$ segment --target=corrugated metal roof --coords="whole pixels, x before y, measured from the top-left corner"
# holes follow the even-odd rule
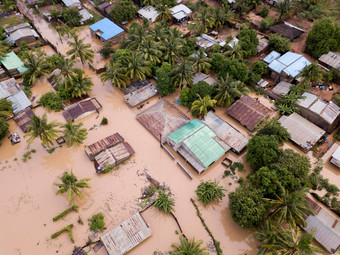
[[[321,113],[321,117],[330,124],[331,124],[336,120],[340,113],[340,107],[331,101],[327,105]]]
[[[155,7],[151,6],[146,6],[138,10],[138,14],[142,16],[143,18],[147,19],[152,22],[155,22],[159,14]]]
[[[68,7],[72,6],[73,5],[80,5],[80,1],[78,0],[62,0],[64,4]]]
[[[340,146],[338,146],[338,147],[332,155],[332,159],[333,158],[340,161]]]
[[[291,64],[286,66],[288,67],[283,70],[288,76],[290,76],[294,78],[299,74],[300,74],[303,69],[307,66],[311,65],[311,62],[306,59],[305,57],[301,56],[301,57]],[[280,62],[280,59],[279,60]]]
[[[135,214],[135,215],[118,225],[107,233],[102,236],[101,239],[109,255],[122,255],[128,252],[147,238],[153,233],[142,217],[139,212]]]
[[[205,124],[211,128],[217,136],[219,138],[225,143],[230,146],[233,150],[239,153],[245,148],[248,142],[248,138],[243,135],[232,126],[219,117],[211,111],[209,111],[207,115],[202,121]]]
[[[309,109],[314,112],[318,114],[320,114],[324,109],[327,105],[328,104],[323,101],[319,99],[317,99],[310,107]]]
[[[15,116],[14,119],[14,120],[23,132],[26,133],[27,131],[27,126],[32,124],[32,116],[36,116],[35,115],[31,108],[28,108],[23,111]]]
[[[278,83],[272,90],[273,93],[280,96],[281,95],[285,95],[289,93],[291,86],[293,86],[292,84],[284,81],[282,81]]]
[[[90,19],[93,18],[93,15],[88,12],[87,9],[83,9],[79,11],[79,13],[82,17],[83,18],[79,21],[81,22],[85,22]]]
[[[286,67],[287,66],[283,64],[277,60],[275,60],[271,62],[268,66],[268,68],[269,68],[274,71],[278,73],[281,73],[283,69],[284,70]]]
[[[265,63],[269,64],[281,56],[281,54],[275,51],[273,51],[267,55],[263,60]]]
[[[12,102],[13,113],[16,114],[31,106],[31,103],[24,92],[24,91],[21,90],[15,94],[8,97],[7,99]]]
[[[86,153],[91,160],[93,160],[96,155],[97,155],[101,152],[120,143],[124,142],[124,138],[118,133],[114,133],[116,134],[111,135],[100,140],[90,145],[85,147],[84,149]]]
[[[334,69],[339,69],[340,67],[340,55],[334,52],[331,51],[326,54],[323,54],[319,59],[319,61],[324,63],[331,67],[336,68]]]
[[[189,14],[193,12],[186,6],[182,4],[180,4],[175,6],[170,9],[172,13],[173,17],[174,17],[178,20],[180,20],[184,18],[189,15]]]
[[[317,96],[313,94],[308,92],[304,92],[302,95],[304,98],[298,100],[297,104],[305,108],[309,108],[318,98]]]
[[[286,128],[291,135],[291,140],[306,150],[309,150],[325,133],[325,131],[303,117],[296,113],[294,113],[288,116],[282,116],[279,120],[282,126]]]
[[[108,40],[117,35],[125,31],[113,22],[107,18],[105,18],[93,24],[89,27],[91,30],[95,32],[99,30],[100,31],[103,33],[100,35],[104,40]]]
[[[87,99],[83,101],[74,104],[66,108],[64,112],[62,113],[65,119],[74,121],[93,113],[97,111],[102,108],[102,107],[95,97],[90,99]]]
[[[237,120],[244,126],[249,130],[253,130],[262,120],[268,118],[272,111],[268,108],[249,96],[243,96],[242,98],[238,100],[229,107],[226,112],[228,114]]]
[[[27,22],[14,26],[10,27],[5,29],[5,32],[8,34],[12,33],[17,30],[19,29],[28,28],[32,28],[32,26],[28,23]]]
[[[0,99],[6,98],[12,95],[13,95],[19,91],[20,87],[19,85],[14,78],[10,78],[10,79],[3,81],[0,82]]]
[[[170,134],[187,123],[191,120],[175,106],[164,99],[159,102],[155,104],[143,112],[137,115],[137,120],[147,129],[159,140],[161,135],[161,141],[165,142],[169,134]]]
[[[24,64],[16,54],[12,51],[11,52],[7,54],[6,58],[2,59],[0,59],[0,61],[4,66],[7,70],[18,69],[19,72],[21,73],[27,70],[26,66],[25,68],[24,65]]]
[[[131,107],[134,107],[158,94],[158,91],[156,87],[153,83],[149,82],[146,83],[141,87],[136,90],[129,93],[124,96],[124,99],[127,104]]]
[[[32,29],[26,28],[18,30],[17,30],[14,32],[10,34],[10,37],[15,41],[19,40],[20,39],[25,37],[29,37],[31,36],[37,38],[40,36]]]
[[[204,124],[196,119],[194,119],[188,123],[175,131],[168,136],[168,138],[172,140],[173,142],[177,144],[178,143],[185,139],[192,134],[202,127],[204,126]]]

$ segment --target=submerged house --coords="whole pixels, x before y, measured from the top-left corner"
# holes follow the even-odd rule
[[[271,110],[262,104],[258,101],[254,99],[249,96],[244,96],[235,102],[227,109],[226,113],[238,121],[249,130],[252,131],[259,124],[265,119],[269,117],[272,112]]]
[[[202,73],[198,72],[200,73],[195,73],[195,75],[193,77],[193,83],[194,85],[201,81],[203,81],[207,83],[212,86],[212,85],[217,84],[218,84],[218,81],[214,79],[209,75]]]
[[[29,44],[34,42],[38,40],[40,38],[36,31],[34,30],[30,24],[26,22],[26,23],[21,24],[5,29],[5,33],[8,37],[6,40],[11,43],[15,44],[16,46],[20,46],[21,42],[25,42]]]
[[[340,146],[338,146],[334,153],[333,153],[331,157],[330,162],[331,163],[336,166],[340,168]]]
[[[262,60],[268,64],[268,67],[271,72],[271,76],[275,81],[280,80],[291,82],[298,76],[305,67],[312,63],[306,59],[303,55],[296,53],[292,52],[288,52],[281,56],[282,55],[274,51],[267,56]]]
[[[94,165],[97,173],[99,173],[104,172],[107,166],[111,168],[121,163],[130,158],[130,156],[134,154],[135,153],[131,146],[126,142],[121,142],[99,153],[94,159]]]
[[[130,107],[132,107],[136,106],[158,94],[158,91],[155,85],[151,82],[147,80],[139,80],[135,82],[134,82],[121,90],[125,93],[124,99],[125,101]]]
[[[292,41],[294,40],[304,33],[305,33],[305,31],[291,24],[286,22],[281,22],[283,23],[277,24],[275,25],[270,27],[269,30],[274,33],[277,33],[291,40]]]
[[[124,30],[107,18],[105,18],[93,24],[89,27],[91,32],[92,36],[98,39],[103,43],[107,42],[111,42],[113,44],[120,42],[123,38],[124,36]]]
[[[283,127],[285,127],[292,137],[289,139],[306,151],[309,151],[314,145],[317,142],[323,137],[326,132],[311,122],[296,113],[286,116],[285,115],[280,118],[279,121]]]
[[[86,99],[73,104],[65,108],[64,107],[64,112],[62,114],[66,120],[70,120],[75,121],[85,117],[89,115],[99,111],[102,107],[102,105],[98,102],[96,98],[86,98]]]
[[[122,143],[124,142],[124,138],[118,133],[114,133],[116,134],[111,135],[96,142],[88,146],[85,146],[85,151],[88,156],[91,159],[89,160],[94,160],[95,156],[96,156],[103,151],[117,145],[117,144]]]
[[[168,135],[188,123],[191,120],[175,106],[164,99],[160,101],[141,113],[136,116],[137,120],[152,134],[163,144],[167,139]]]
[[[308,92],[302,93],[303,98],[298,100],[297,105],[301,112],[301,115],[320,127],[329,133],[332,133],[338,126],[340,118],[340,107],[331,101],[330,102],[326,102],[320,99],[315,95]]]
[[[25,134],[27,131],[27,126],[33,124],[32,117],[35,116],[35,115],[31,108],[27,108],[18,114],[13,118],[16,123]]]
[[[12,51],[8,53],[7,53],[6,57],[2,59],[0,59],[0,61],[4,68],[11,76],[16,77],[20,76],[20,75],[28,69],[25,66],[24,68],[24,64],[16,54]]]
[[[216,134],[219,139],[229,146],[234,153],[239,154],[245,149],[249,141],[247,137],[242,134],[231,125],[219,117],[211,111],[209,111],[206,117],[204,117],[201,121],[206,125]]]
[[[217,160],[223,156],[230,148],[230,146],[220,139],[217,136],[209,127],[198,120],[194,118],[192,121],[178,129],[169,135],[168,134],[167,143],[172,146],[174,150],[180,154],[185,160],[191,164],[196,171],[200,174],[204,171]]]
[[[150,228],[145,221],[139,212],[138,212],[125,221],[118,225],[100,238],[109,255],[121,255],[125,254],[132,249],[138,245],[150,236],[151,236],[152,232]]]
[[[309,215],[306,219],[306,227],[302,228],[309,233],[313,233],[315,240],[330,253],[333,254],[337,252],[340,247],[340,225],[338,217],[329,212],[311,199],[307,197],[306,200],[310,204],[311,208],[315,211],[316,215]]]

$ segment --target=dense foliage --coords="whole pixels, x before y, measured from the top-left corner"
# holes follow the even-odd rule
[[[65,8],[64,10],[63,8],[62,14],[61,14],[64,21],[67,25],[71,27],[75,26],[79,26],[80,25],[80,21],[82,18],[81,14],[80,14],[78,9],[74,8]]]
[[[63,109],[62,104],[62,100],[58,94],[54,92],[48,92],[41,96],[41,97],[39,101],[41,105],[45,107],[50,110],[56,111],[57,112]]]
[[[4,138],[7,134],[9,130],[9,125],[5,119],[1,117],[0,118],[0,140]]]
[[[168,192],[161,190],[157,190],[158,198],[153,201],[153,206],[157,208],[159,210],[167,214],[173,213],[171,212],[174,211],[175,201],[172,197],[171,199],[169,192]]]
[[[180,97],[179,95],[181,105],[183,105],[187,106],[191,108],[192,103],[200,97],[203,98],[208,95],[208,96],[212,96],[215,90],[214,87],[210,86],[207,82],[201,81],[194,85],[190,88],[184,88],[180,93]]]
[[[103,213],[100,212],[94,215],[89,219],[88,218],[89,224],[89,226],[90,230],[94,231],[98,231],[103,232],[105,224],[104,217]]]
[[[216,202],[218,202],[226,195],[222,192],[224,191],[223,186],[219,186],[217,182],[215,181],[207,180],[209,181],[201,181],[201,182],[195,191],[200,201],[202,201],[204,205],[205,206],[214,200],[216,200]]]
[[[290,50],[291,46],[290,40],[289,39],[284,37],[279,34],[274,33],[269,36],[269,45],[272,51],[273,50],[274,50],[280,53],[284,53]]]
[[[136,14],[137,14],[137,10],[131,0],[119,0],[115,5],[115,7],[111,9],[111,10],[110,14],[113,20],[119,23],[121,23],[125,21],[129,21],[135,18]]]
[[[275,137],[280,144],[282,144],[290,138],[290,135],[286,128],[282,126],[278,120],[276,119],[272,119],[268,121],[265,121],[264,125],[257,133],[258,136],[265,135],[269,136],[271,135],[275,136]]]
[[[239,42],[238,42],[241,46],[241,48],[245,51],[244,58],[249,58],[257,55],[257,47],[259,43],[259,41],[257,37],[257,33],[255,30],[251,29],[244,29],[242,30],[241,30],[238,36]]]
[[[165,62],[163,62],[162,65],[156,72],[157,81],[156,86],[161,96],[165,96],[174,92],[175,92],[176,89],[172,82],[171,78],[172,66],[169,64]]]
[[[12,115],[13,112],[11,111],[13,110],[12,106],[12,102],[7,100],[8,99],[2,98],[4,99],[0,99],[0,118],[6,118]]]

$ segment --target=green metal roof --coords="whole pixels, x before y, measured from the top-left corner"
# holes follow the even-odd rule
[[[210,128],[199,121],[195,119],[190,122],[184,126],[174,132],[167,137],[177,144],[183,142],[186,147],[203,163],[206,168],[226,153],[224,148],[216,142],[214,138],[216,135]]]
[[[188,123],[175,131],[168,136],[169,140],[170,139],[177,144],[178,143],[185,139],[185,138],[189,136],[203,126],[205,125],[199,121],[195,119],[194,119]]]
[[[21,73],[27,70],[26,66],[25,68],[24,65],[24,64],[16,54],[12,51],[13,52],[8,53],[6,57],[7,58],[1,59],[0,58],[0,62],[4,65],[7,70],[16,69]]]

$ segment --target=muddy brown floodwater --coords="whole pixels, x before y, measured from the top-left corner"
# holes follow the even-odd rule
[[[123,94],[120,90],[112,88],[109,83],[102,84],[99,77],[92,71],[86,69],[86,74],[90,76],[95,84],[91,96],[96,97],[103,107],[98,117],[94,114],[80,120],[87,129],[94,128],[88,132],[88,136],[84,143],[88,145],[115,132],[119,132],[134,149],[137,153],[116,171],[100,176],[96,174],[93,164],[87,157],[84,151],[84,146],[62,147],[50,154],[43,148],[38,139],[28,147],[37,150],[26,163],[21,160],[28,148],[24,138],[21,143],[12,146],[7,139],[3,139],[0,149],[0,199],[0,223],[2,227],[0,234],[0,246],[1,254],[11,255],[24,254],[71,254],[74,245],[83,246],[89,238],[98,238],[101,234],[95,235],[88,230],[87,219],[99,211],[104,212],[107,231],[114,227],[140,209],[138,205],[141,189],[149,184],[144,174],[147,173],[157,180],[169,186],[176,200],[175,213],[186,235],[204,241],[205,246],[211,242],[201,223],[189,198],[196,198],[195,190],[200,180],[217,179],[227,190],[226,195],[237,187],[230,178],[221,179],[224,171],[221,160],[212,165],[207,172],[200,176],[178,156],[175,158],[187,166],[194,178],[190,180],[160,146],[158,142],[136,119],[136,114],[160,100],[155,96],[142,110],[128,108],[123,99]],[[202,214],[215,237],[220,242],[225,254],[256,254],[256,242],[249,237],[250,231],[242,229],[231,219],[228,207],[228,195],[218,204],[213,204],[205,207],[198,201]],[[151,208],[142,213],[153,232],[152,236],[128,254],[152,254],[155,250],[166,251],[171,250],[171,243],[179,240],[175,233],[177,226],[172,218]],[[51,219],[69,206],[65,195],[55,195],[56,188],[53,184],[65,169],[72,169],[76,176],[80,178],[90,177],[91,189],[85,191],[83,200],[75,199],[75,203],[80,207],[79,213],[71,213],[63,219],[53,223]],[[50,239],[51,234],[72,222],[75,226],[73,230],[75,244],[71,243],[66,233],[55,239]],[[53,90],[45,78],[41,78],[33,89],[33,95],[39,95]],[[48,112],[48,121],[55,120],[65,123],[61,113]],[[24,134],[11,119],[9,131],[18,133],[22,138]],[[108,118],[109,124],[105,126],[98,126],[103,116]],[[39,107],[33,110],[39,116],[46,112],[45,108]],[[241,156],[228,152],[228,156],[235,160],[241,160]],[[77,222],[79,214],[85,224],[80,226]],[[179,92],[168,98],[172,103]],[[103,248],[95,254],[107,254]],[[220,116],[226,117],[221,110],[217,110]],[[184,107],[179,107],[183,112],[188,113]]]

